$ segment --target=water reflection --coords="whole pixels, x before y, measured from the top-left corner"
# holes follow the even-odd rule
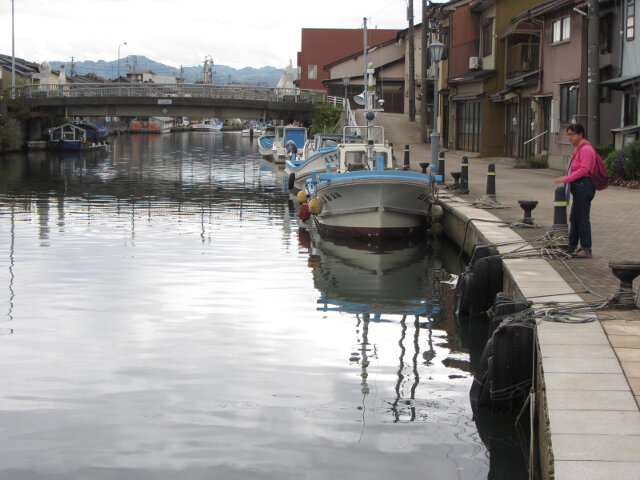
[[[455,324],[450,317],[448,286],[439,283],[456,270],[456,253],[438,242],[352,255],[353,247],[309,238],[299,244],[295,211],[282,187],[282,170],[263,161],[251,143],[233,135],[170,135],[115,138],[111,152],[68,159],[34,156],[0,158],[0,299],[7,313],[3,322],[13,333],[0,339],[0,425],[0,478],[105,478],[348,478],[370,480],[419,476],[443,479],[477,479],[487,475],[488,463],[468,407],[468,354],[460,346]]]

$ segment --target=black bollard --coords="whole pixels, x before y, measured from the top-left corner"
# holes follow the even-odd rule
[[[568,229],[567,218],[567,214],[566,210],[568,204],[566,191],[564,185],[558,187],[555,189],[554,206],[554,214],[553,229],[556,230],[562,229],[566,230]]]
[[[486,191],[486,196],[494,200],[496,199],[496,182],[495,184],[496,179],[495,164],[491,162],[488,166],[487,182]]]
[[[463,194],[469,194],[468,185],[468,156],[462,156],[461,171],[460,185],[458,189],[458,193]]]
[[[402,167],[406,170],[409,170],[410,168],[410,157],[409,144],[405,145],[404,154],[404,167]]]
[[[438,173],[437,173],[441,178],[441,183],[444,184],[445,182],[445,176],[444,178],[445,172],[445,154],[444,152],[440,152],[439,156],[438,165]]]

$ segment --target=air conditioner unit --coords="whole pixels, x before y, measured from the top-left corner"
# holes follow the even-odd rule
[[[473,70],[482,68],[481,67],[480,64],[479,57],[475,56],[471,57],[469,57],[469,69]]]

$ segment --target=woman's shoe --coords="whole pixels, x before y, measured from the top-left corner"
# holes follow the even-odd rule
[[[581,249],[574,253],[573,256],[575,258],[592,258],[592,254],[591,250]]]

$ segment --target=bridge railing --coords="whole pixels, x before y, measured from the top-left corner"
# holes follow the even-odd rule
[[[149,97],[170,98],[174,97],[215,98],[246,100],[275,101],[288,101],[317,104],[323,103],[328,99],[325,91],[291,88],[201,84],[183,84],[119,83],[97,84],[57,84],[31,85],[12,87],[15,91],[15,98],[31,99],[68,97],[72,98],[101,97]]]

